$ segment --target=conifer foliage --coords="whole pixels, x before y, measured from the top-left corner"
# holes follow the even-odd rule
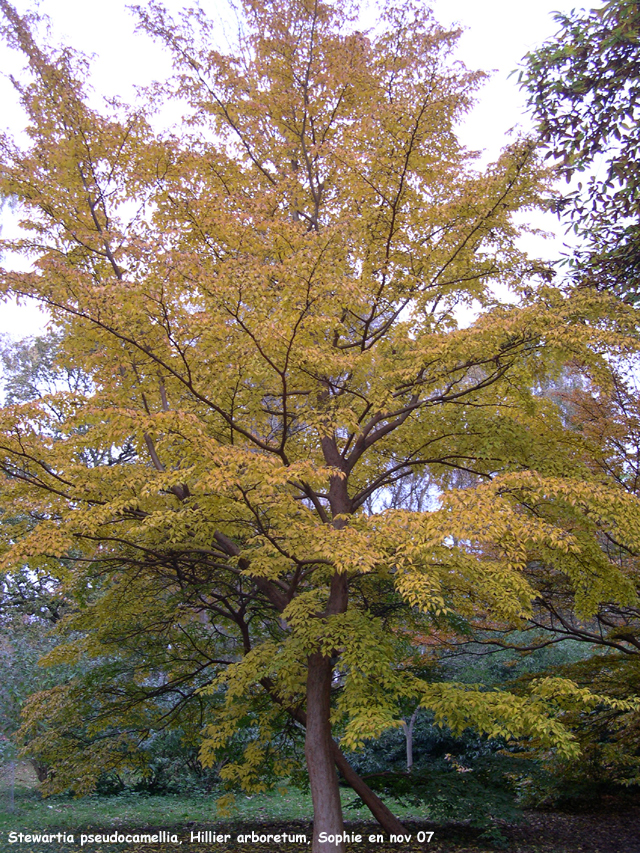
[[[198,708],[189,730],[203,729],[202,761],[213,766],[243,731],[242,745],[219,771],[226,780],[253,790],[296,772],[295,737],[302,738],[315,811],[313,852],[344,849],[321,838],[343,830],[336,767],[389,831],[402,831],[399,823],[350,767],[344,753],[402,721],[400,704],[416,701],[457,732],[468,727],[573,754],[576,743],[555,714],[565,706],[591,707],[598,698],[564,680],[546,679],[524,695],[432,682],[408,662],[407,642],[480,611],[507,621],[530,614],[534,590],[522,572],[532,559],[546,562],[582,589],[586,563],[597,592],[584,596],[586,613],[600,594],[625,603],[637,594],[622,565],[599,550],[599,525],[617,525],[629,548],[640,544],[636,497],[597,483],[552,401],[534,390],[570,358],[585,375],[607,376],[606,349],[624,342],[625,311],[610,298],[583,291],[568,295],[550,285],[546,271],[519,251],[513,214],[538,204],[545,182],[529,140],[517,141],[482,173],[454,132],[481,78],[449,60],[458,33],[443,30],[420,5],[393,3],[372,32],[357,31],[356,10],[340,2],[245,0],[237,44],[223,51],[212,24],[198,11],[176,22],[157,3],[138,10],[140,27],[172,51],[177,76],[161,91],[182,105],[188,118],[179,132],[156,132],[145,109],[109,102],[100,113],[86,98],[87,62],[75,52],[37,45],[32,24],[2,0],[6,38],[28,61],[28,75],[16,85],[29,120],[27,145],[2,138],[0,192],[18,203],[25,232],[9,246],[32,261],[30,271],[2,270],[4,293],[35,296],[47,306],[58,331],[60,364],[85,376],[85,384],[5,407],[0,413],[1,502],[14,521],[2,531],[2,568],[56,576],[71,606],[61,628],[69,637],[50,654],[50,661],[92,659],[83,677],[36,696],[25,719],[32,746],[55,767],[48,790],[91,788],[96,772],[133,761],[135,740],[151,730],[150,713],[168,719],[192,697]],[[386,500],[399,483],[430,476],[432,498],[421,505]],[[472,305],[479,318],[465,329],[455,323],[459,307]],[[509,287],[518,304],[500,305],[494,292]],[[469,488],[450,489],[461,470]]]

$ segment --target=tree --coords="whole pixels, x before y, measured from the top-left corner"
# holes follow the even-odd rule
[[[90,383],[82,371],[68,370],[56,364],[56,358],[60,343],[58,336],[54,332],[40,337],[25,339],[17,342],[3,341],[0,345],[0,359],[3,365],[4,395],[4,404],[22,403],[40,398],[46,395],[52,395],[61,390],[78,391],[85,393],[90,392]]]
[[[555,37],[527,56],[520,79],[529,92],[529,101],[543,137],[560,170],[569,179],[586,171],[588,178],[560,200],[559,209],[581,238],[581,244],[575,251],[573,260],[577,277],[610,289],[634,303],[638,300],[640,272],[638,189],[640,185],[638,162],[640,150],[639,126],[640,72],[640,10],[634,0],[610,0],[600,8],[555,15],[561,28]]]
[[[512,638],[514,624],[496,625],[482,613],[475,627],[486,643],[525,652],[570,640],[632,659],[640,653],[640,612],[637,599],[633,595],[625,602],[608,598],[605,589],[593,583],[586,584],[578,571],[571,575],[556,571],[553,565],[536,559],[524,570],[528,581],[538,591],[526,627],[520,623],[517,640]],[[638,498],[640,485],[638,424],[640,415],[634,365],[633,360],[612,370],[607,383],[597,387],[584,383],[579,375],[568,373],[545,391],[556,400],[566,427],[573,433],[574,449],[580,456],[585,467],[584,476],[615,487],[617,491]],[[592,563],[614,559],[623,569],[628,582],[636,591],[640,590],[638,551],[622,533],[621,524],[606,513],[592,514],[589,521],[595,547]],[[557,502],[538,511],[549,520],[560,512],[571,510]],[[636,523],[631,513],[626,523]]]
[[[84,59],[71,51],[38,48],[28,24],[3,0],[7,38],[29,61],[30,82],[16,84],[29,119],[30,146],[3,139],[0,192],[19,200],[27,232],[11,246],[34,260],[33,270],[1,273],[6,293],[35,295],[47,305],[60,332],[59,365],[83,371],[91,386],[5,407],[0,416],[4,506],[11,505],[20,525],[3,531],[3,566],[57,575],[77,607],[62,626],[79,633],[52,658],[94,657],[103,691],[77,693],[74,685],[36,697],[26,719],[36,747],[62,754],[51,787],[78,786],[89,755],[104,767],[114,766],[123,730],[140,722],[154,691],[214,697],[204,712],[203,762],[214,763],[242,729],[246,736],[241,755],[222,769],[226,779],[252,789],[292,770],[291,754],[278,758],[271,746],[287,718],[292,741],[304,731],[305,757],[314,806],[314,853],[343,851],[341,813],[336,766],[390,832],[402,827],[353,770],[343,753],[401,722],[401,707],[417,702],[457,732],[468,727],[573,754],[575,741],[555,714],[567,705],[601,701],[567,681],[540,681],[526,695],[430,681],[406,663],[407,638],[480,609],[514,620],[530,612],[535,591],[521,573],[535,554],[572,576],[598,551],[592,528],[580,521],[596,510],[617,520],[637,511],[637,499],[594,482],[551,402],[533,391],[570,356],[586,374],[606,375],[608,347],[623,344],[630,319],[615,300],[589,292],[566,294],[544,282],[549,272],[519,251],[513,214],[537,203],[545,182],[529,140],[516,143],[482,174],[453,133],[481,76],[447,64],[455,37],[410,3],[389,7],[375,32],[361,34],[350,7],[305,1],[246,0],[238,42],[227,54],[216,48],[212,24],[194,11],[178,26],[157,4],[138,11],[141,26],[172,50],[178,75],[162,92],[186,101],[188,120],[178,135],[153,131],[145,108],[108,103],[108,117],[86,104]],[[397,504],[401,484],[427,472],[443,495],[440,506]],[[633,596],[623,570],[605,555],[589,569],[621,601]],[[457,328],[455,311],[461,305],[476,305],[482,315],[470,327]],[[501,305],[493,294],[498,283],[527,298],[521,305]],[[446,490],[459,470],[476,488]],[[91,718],[92,739],[84,738],[80,709]],[[538,507],[558,504],[572,509],[542,516]],[[640,534],[628,524],[623,535],[634,546]]]

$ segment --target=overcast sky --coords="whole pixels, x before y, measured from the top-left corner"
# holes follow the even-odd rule
[[[484,151],[484,159],[493,159],[508,139],[507,134],[513,127],[531,127],[525,112],[525,98],[518,88],[515,75],[510,76],[526,52],[540,44],[559,28],[553,17],[553,11],[567,12],[581,4],[575,0],[531,0],[527,3],[518,3],[513,0],[434,0],[433,6],[436,17],[443,25],[461,25],[465,31],[459,42],[458,56],[470,68],[494,72],[479,96],[478,104],[461,130],[462,141],[470,148]],[[51,19],[53,41],[62,42],[95,56],[91,80],[97,93],[117,95],[126,100],[133,98],[135,84],[144,85],[166,76],[171,71],[167,54],[146,36],[134,33],[135,19],[121,0],[97,3],[86,0],[41,0],[39,10]],[[0,331],[16,339],[41,332],[47,319],[33,307],[0,305]],[[20,129],[23,120],[6,74],[19,72],[21,65],[18,57],[9,56],[3,47],[3,77],[0,81],[1,125]],[[203,9],[215,16],[222,6],[214,0],[200,0]],[[178,0],[165,0],[165,6],[177,11],[186,4]],[[19,12],[25,12],[31,5],[21,0],[13,0]],[[555,228],[554,220],[546,220],[545,228]]]

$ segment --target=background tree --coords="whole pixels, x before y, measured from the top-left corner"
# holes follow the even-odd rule
[[[526,57],[520,80],[529,92],[529,101],[543,138],[560,171],[569,179],[585,172],[585,181],[561,198],[558,209],[581,239],[572,257],[578,279],[610,289],[633,303],[637,302],[640,285],[639,162],[640,156],[640,9],[634,0],[611,0],[599,8],[555,15],[561,29],[554,38]]]
[[[529,91],[529,100],[549,153],[557,168],[576,188],[562,195],[558,208],[580,239],[570,259],[578,283],[612,291],[634,305],[638,301],[640,260],[638,191],[639,183],[640,11],[636,2],[612,0],[595,9],[556,16],[561,28],[555,37],[527,56],[520,80]],[[628,694],[635,691],[639,630],[637,605],[631,601],[625,604],[603,597],[596,610],[585,615],[576,599],[576,586],[563,580],[552,570],[539,564],[531,566],[531,580],[541,590],[532,624],[535,645],[573,639],[602,652],[566,671],[583,683],[607,684],[609,690]],[[596,475],[630,493],[638,495],[638,399],[635,363],[622,364],[605,388],[595,389],[578,381],[573,388],[560,389],[567,421],[582,434],[589,466]],[[607,714],[595,716],[592,724],[580,723],[589,758],[569,774],[603,780],[635,778],[637,713],[621,717]],[[623,564],[630,580],[638,589],[637,551],[619,542],[616,530],[604,525],[599,534],[602,550]],[[583,172],[584,182],[576,182]]]
[[[513,670],[507,679],[516,690],[518,679],[531,680],[546,672],[562,675],[600,692],[628,697],[637,693],[638,654],[640,647],[640,611],[633,597],[624,602],[608,596],[605,587],[591,586],[580,571],[559,574],[553,565],[537,558],[525,569],[525,576],[538,593],[526,622],[496,621],[491,613],[477,613],[456,632],[442,635],[438,646],[445,662],[476,659],[487,680],[491,680],[492,660],[511,655]],[[544,391],[557,403],[566,429],[573,434],[574,451],[596,480],[638,497],[638,397],[634,361],[620,363],[607,382],[598,388],[570,369]],[[604,792],[638,784],[637,709],[618,710],[608,707],[585,714],[577,711],[567,718],[581,743],[581,758],[546,762],[550,777],[534,779],[529,791],[541,800],[566,805],[597,798]],[[610,525],[604,516],[591,512],[588,522],[604,558],[616,561],[637,593],[640,588],[638,550],[622,541],[620,524]],[[542,514],[563,512],[560,501],[551,506],[537,508]],[[516,658],[523,657],[533,669],[526,677]],[[630,513],[628,521],[635,524],[634,513]],[[595,552],[593,560],[603,559]]]
[[[544,182],[529,141],[519,141],[481,174],[453,133],[481,76],[447,64],[456,37],[410,4],[389,7],[375,33],[358,33],[353,10],[341,4],[246,2],[237,46],[223,54],[201,12],[191,12],[179,26],[157,4],[139,11],[141,26],[172,50],[178,75],[163,92],[186,102],[188,120],[177,135],[153,132],[144,108],[109,103],[104,115],[88,106],[84,88],[86,61],[69,50],[41,49],[14,8],[0,0],[8,41],[28,59],[30,80],[16,85],[29,120],[29,145],[3,138],[0,191],[20,204],[26,233],[10,247],[34,260],[31,271],[2,270],[4,291],[35,296],[47,305],[61,337],[57,364],[81,371],[91,385],[8,406],[0,413],[2,500],[19,518],[10,535],[3,529],[3,567],[56,576],[76,608],[63,625],[81,632],[50,660],[95,659],[98,680],[38,695],[26,718],[35,746],[61,757],[52,788],[79,786],[89,755],[107,767],[117,752],[107,746],[148,712],[152,694],[169,682],[174,697],[184,662],[173,646],[195,648],[186,664],[191,684],[223,698],[206,711],[203,762],[215,763],[243,726],[252,736],[223,775],[250,790],[292,770],[291,761],[274,761],[272,745],[287,716],[293,734],[304,730],[306,764],[314,806],[314,852],[344,848],[320,838],[343,830],[336,765],[388,830],[402,827],[350,767],[342,751],[399,724],[406,702],[431,710],[436,723],[514,738],[573,754],[575,741],[556,716],[564,707],[602,701],[565,680],[535,683],[525,695],[431,680],[406,665],[406,636],[481,610],[509,620],[529,614],[535,591],[522,572],[536,558],[593,586],[583,605],[594,609],[601,594],[627,604],[637,598],[622,567],[601,550],[590,516],[608,519],[630,548],[639,542],[636,497],[598,483],[578,455],[552,403],[533,390],[570,357],[594,377],[608,375],[608,347],[625,342],[626,313],[613,299],[587,292],[567,294],[537,281],[548,272],[519,251],[513,214],[537,203]],[[477,487],[448,491],[438,506],[383,506],[391,488],[426,472],[445,491],[452,472],[467,471]],[[521,306],[500,305],[493,294],[497,283],[530,296]],[[117,648],[138,661],[126,674],[104,665]],[[457,328],[456,309],[474,304],[482,316],[468,328]],[[95,739],[79,737],[89,710]]]

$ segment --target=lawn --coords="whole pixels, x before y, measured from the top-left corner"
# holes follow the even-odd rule
[[[10,811],[10,787],[7,773],[0,777],[0,832],[4,833],[17,826],[38,826],[43,830],[68,831],[89,826],[115,829],[125,826],[161,826],[167,828],[193,824],[229,823],[247,825],[269,823],[311,822],[312,813],[310,794],[291,787],[249,796],[242,794],[236,796],[227,813],[221,814],[215,803],[221,794],[152,795],[132,792],[108,797],[93,795],[77,799],[67,796],[57,796],[43,799],[38,792],[35,778],[27,765],[20,765],[16,771],[14,793],[14,810]],[[350,807],[356,795],[349,789],[341,789],[346,817],[352,821],[366,821],[371,817],[367,809]],[[423,818],[413,809],[398,809],[399,817]]]
[[[77,799],[66,797],[41,798],[27,765],[17,767],[12,793],[8,774],[0,775],[0,852],[5,853],[116,853],[248,853],[261,852],[309,853],[311,832],[311,796],[294,788],[250,796],[238,795],[228,815],[220,815],[216,808],[216,795],[152,795],[128,793],[109,797],[90,796]],[[602,813],[575,815],[531,812],[522,827],[504,828],[505,844],[501,849],[516,853],[640,853],[640,819],[636,805],[607,805]],[[350,790],[342,790],[350,841],[347,845],[348,853],[481,853],[499,849],[464,826],[438,827],[427,823],[424,816],[403,808],[395,810],[406,826],[410,839],[394,845],[369,818],[367,811],[347,808],[355,796]],[[92,835],[108,836],[98,842]],[[39,841],[25,836],[42,836]]]
[[[279,849],[294,851],[309,845],[288,842],[284,835],[311,835],[311,799],[309,794],[294,788],[285,788],[262,794],[236,796],[228,811],[221,815],[216,805],[217,795],[153,795],[129,793],[108,797],[93,795],[77,799],[67,796],[41,797],[27,765],[17,767],[12,797],[8,773],[0,778],[0,842],[3,850],[30,851],[103,851],[108,849],[140,851],[148,849],[163,853],[180,848],[184,853],[226,850]],[[167,832],[167,844],[132,840],[128,843],[80,843],[84,835],[147,835],[154,830]],[[343,802],[348,820],[361,822],[370,817],[368,810],[348,808],[356,797],[351,790],[342,790]],[[60,840],[11,842],[20,831],[24,835],[61,835]],[[361,835],[367,845],[369,834],[379,835],[377,828],[372,826],[358,832],[349,832],[353,836]],[[262,836],[282,836],[276,841],[252,841],[251,834]],[[407,809],[400,809],[399,814],[404,817],[418,817]],[[231,837],[223,841],[215,840],[218,835]],[[238,842],[238,838],[247,835],[251,838]],[[67,841],[72,834],[74,843]],[[192,832],[196,840],[191,844]],[[169,839],[175,835],[178,842]]]

